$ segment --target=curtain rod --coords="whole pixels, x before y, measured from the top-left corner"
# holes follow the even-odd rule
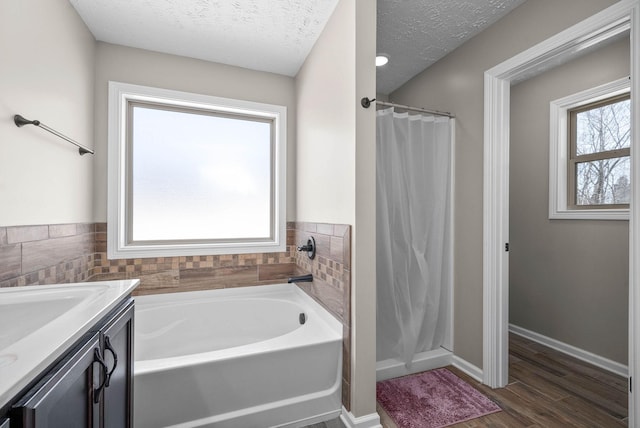
[[[434,115],[443,116],[451,118],[455,118],[455,116],[449,112],[444,112],[435,110],[431,110],[417,107],[413,107],[384,101],[380,101],[376,101],[377,105],[391,107],[400,108],[406,110],[418,112],[426,113]]]
[[[29,124],[34,125],[41,128],[78,147],[80,156],[89,153],[94,155],[94,151],[86,147],[72,139],[51,128],[37,120],[31,121],[27,119],[20,115],[14,115],[14,122],[18,128]]]
[[[412,111],[453,118],[456,116],[449,112],[445,112],[434,110],[430,110],[422,108],[408,106],[379,100],[374,99],[370,99],[367,97],[361,98],[361,104],[363,108],[369,108],[372,102],[377,102],[377,105],[382,106],[394,107]]]

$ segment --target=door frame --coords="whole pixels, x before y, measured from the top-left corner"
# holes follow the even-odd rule
[[[506,245],[509,241],[509,187],[510,87],[512,83],[524,80],[562,63],[609,39],[629,30],[631,46],[630,50],[632,123],[640,125],[640,109],[635,105],[640,93],[640,87],[637,83],[640,78],[640,0],[622,0],[608,8],[486,71],[484,75],[484,141],[483,240],[483,383],[493,388],[504,387],[508,382],[508,368],[509,260]],[[634,156],[639,143],[640,127],[632,125],[631,160],[632,193],[629,216],[629,377],[640,370],[640,362],[634,357],[640,353],[635,350],[640,344],[640,316],[636,314],[640,306],[640,211],[637,207],[640,200],[640,157]],[[635,426],[635,421],[640,421],[640,394],[629,392],[629,426]]]

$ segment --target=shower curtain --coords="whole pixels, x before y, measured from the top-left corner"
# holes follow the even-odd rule
[[[449,240],[450,226],[449,215],[451,139],[449,118],[396,113],[391,109],[377,111],[376,231],[377,237],[377,361],[393,358],[401,360],[409,369],[415,353],[436,349],[442,345],[447,327],[450,274]]]

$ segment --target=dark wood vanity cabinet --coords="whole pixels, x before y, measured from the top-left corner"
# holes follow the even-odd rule
[[[133,426],[133,359],[133,315],[134,311],[133,300],[129,305],[107,323],[100,335],[102,348],[104,353],[105,364],[109,367],[108,380],[105,384],[100,409],[101,428],[124,428]]]
[[[83,338],[84,344],[75,348],[47,374],[37,385],[12,407],[11,414],[11,428],[30,427],[55,428],[70,427],[93,427],[94,423],[96,406],[93,405],[92,399],[94,385],[98,384],[101,369],[96,362],[96,355],[99,351],[99,333],[94,333]]]
[[[10,428],[119,428],[132,427],[133,323],[133,300],[129,299],[108,315],[93,329],[84,336],[78,343],[21,398],[12,407],[10,413]]]

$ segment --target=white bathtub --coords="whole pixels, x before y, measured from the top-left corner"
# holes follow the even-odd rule
[[[134,426],[141,428],[178,427],[215,427],[262,428],[278,426],[299,427],[337,417],[341,411],[342,328],[340,323],[316,302],[293,284],[276,285],[178,293],[136,297],[134,388]],[[300,324],[300,313],[305,313],[306,323]]]

